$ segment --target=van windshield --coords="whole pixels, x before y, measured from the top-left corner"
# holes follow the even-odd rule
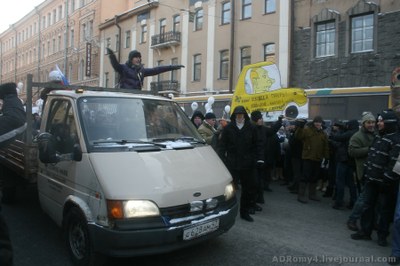
[[[169,141],[187,141],[195,143],[202,143],[203,141],[197,130],[192,124],[189,119],[176,103],[168,101],[149,99],[126,98],[114,97],[84,97],[79,99],[78,105],[80,118],[85,136],[89,149],[97,145],[108,146],[124,145],[129,144],[148,145],[154,143]]]

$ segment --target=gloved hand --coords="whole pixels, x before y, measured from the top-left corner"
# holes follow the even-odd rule
[[[114,53],[110,48],[106,48],[108,56],[109,55],[114,54]]]
[[[258,169],[262,169],[264,166],[264,161],[262,160],[258,160],[256,163],[257,170]]]
[[[185,66],[183,65],[172,65],[173,69],[176,70],[183,68],[185,68]]]

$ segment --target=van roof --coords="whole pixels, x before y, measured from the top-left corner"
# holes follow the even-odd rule
[[[55,90],[50,92],[49,95],[65,96],[77,99],[83,97],[91,96],[102,97],[116,97],[131,98],[146,99],[161,100],[172,101],[171,99],[164,97],[160,96],[156,96],[148,94],[132,93],[118,92],[104,91],[82,90],[78,90]]]

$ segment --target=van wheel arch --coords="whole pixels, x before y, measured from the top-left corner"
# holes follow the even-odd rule
[[[88,222],[84,214],[78,206],[72,204],[64,210],[65,214],[63,222],[64,239],[69,253],[74,265],[101,265],[100,262],[104,263],[103,256],[101,256],[94,251],[92,240],[90,237],[88,226]]]

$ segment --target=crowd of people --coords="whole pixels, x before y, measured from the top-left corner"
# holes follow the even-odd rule
[[[375,115],[370,112],[364,112],[361,117],[346,121],[335,121],[328,127],[321,116],[315,116],[311,122],[304,119],[284,120],[282,116],[274,123],[264,123],[262,115],[258,110],[249,115],[243,106],[237,106],[232,113],[229,122],[217,127],[215,115],[211,113],[203,114],[197,111],[192,120],[207,143],[212,145],[232,175],[234,184],[240,191],[240,217],[245,221],[254,222],[253,213],[263,210],[260,204],[265,204],[264,191],[271,191],[269,184],[271,180],[282,179],[282,184],[286,185],[291,193],[295,193],[300,204],[307,204],[309,200],[320,202],[318,190],[324,191],[323,197],[332,198],[332,208],[336,210],[350,209],[351,213],[348,218],[347,228],[355,232],[349,236],[354,240],[371,240],[372,231],[376,230],[378,239],[377,244],[381,246],[387,246],[390,226],[392,222],[392,254],[388,264],[395,265],[400,264],[400,201],[398,197],[400,171],[396,172],[394,168],[400,153],[400,121],[395,112],[389,109]]]

